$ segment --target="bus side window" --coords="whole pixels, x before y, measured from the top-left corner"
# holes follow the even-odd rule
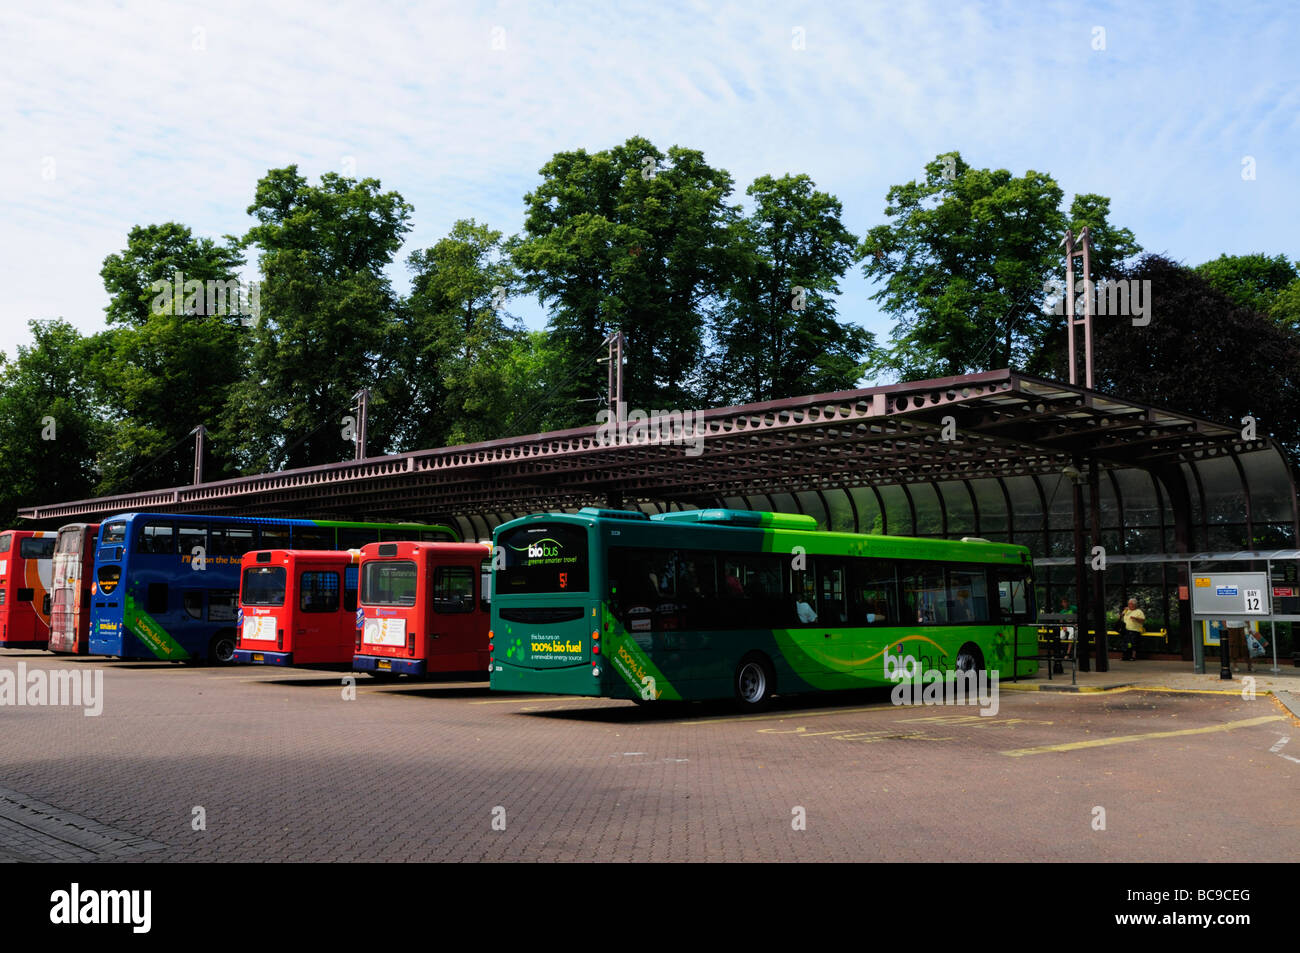
[[[178,536],[181,556],[192,556],[195,547],[202,547],[207,553],[207,532],[206,527],[196,524],[181,524],[178,528]]]
[[[183,592],[183,606],[186,613],[189,617],[199,621],[202,618],[204,590],[187,590]]]
[[[949,571],[949,597],[952,621],[960,623],[980,623],[989,621],[988,603],[984,570],[963,570],[954,569]]]
[[[324,571],[303,571],[299,578],[299,597],[300,609],[305,612],[333,613],[337,611],[339,606],[339,573]]]
[[[210,590],[208,604],[208,620],[212,622],[234,622],[236,617],[237,590]]]
[[[344,611],[351,613],[355,613],[358,603],[358,579],[359,571],[357,566],[349,566],[345,569],[344,578]]]
[[[174,528],[172,524],[150,523],[141,527],[136,546],[136,552],[144,554],[171,554],[175,552],[175,541]]]
[[[947,591],[943,568],[931,564],[913,563],[904,567],[902,578],[902,588],[904,596],[904,617],[902,621],[908,624],[949,623],[949,609]]]
[[[292,532],[292,548],[302,550],[335,550],[335,533],[333,527],[294,526]]]
[[[491,560],[485,559],[480,566],[479,576],[480,580],[480,611],[489,612],[491,607],[492,589]]]
[[[435,569],[433,609],[439,613],[461,613],[474,611],[474,571],[472,567],[464,566],[448,566]]]
[[[873,558],[862,558],[853,560],[851,568],[852,578],[850,616],[850,625],[898,625],[901,619],[898,603],[898,595],[895,565],[892,561]]]

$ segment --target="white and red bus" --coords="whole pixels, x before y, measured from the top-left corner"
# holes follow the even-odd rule
[[[353,669],[381,677],[402,674],[421,676],[435,673],[474,672],[485,678],[489,658],[488,635],[490,612],[490,545],[475,543],[384,542],[363,546],[360,568],[360,610],[363,625],[358,633]]]
[[[357,636],[357,605],[358,551],[291,550],[277,549],[243,554],[234,662],[286,666],[351,665]]]
[[[61,527],[57,532],[52,565],[52,586],[48,651],[59,653],[88,654],[89,618],[92,606],[93,569],[99,524],[89,523],[73,523]]]
[[[49,639],[50,593],[52,581],[52,560],[56,539],[56,532],[20,530],[0,531],[0,647],[36,649],[46,649]]]

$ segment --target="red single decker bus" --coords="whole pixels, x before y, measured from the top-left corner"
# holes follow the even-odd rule
[[[357,635],[357,582],[359,551],[293,550],[278,549],[248,552],[242,557],[241,580],[233,662],[286,666],[339,665],[351,666]]]
[[[50,597],[52,581],[52,560],[57,533],[25,530],[0,531],[0,647],[12,648],[43,649],[47,647],[49,636]]]
[[[359,615],[362,621],[352,668],[380,677],[407,674],[419,676],[435,673],[476,671],[485,679],[489,660],[488,633],[490,614],[490,545],[475,543],[440,543],[382,542],[362,547]]]
[[[92,606],[93,569],[99,524],[87,523],[73,523],[61,527],[57,532],[53,561],[53,582],[48,650],[57,653],[88,654],[89,619]]]

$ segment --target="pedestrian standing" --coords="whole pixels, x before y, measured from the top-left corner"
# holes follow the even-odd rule
[[[1127,607],[1121,610],[1123,647],[1122,660],[1127,661],[1135,660],[1135,651],[1139,637],[1144,633],[1145,623],[1145,616],[1142,610],[1138,607],[1136,599],[1131,598],[1128,602]]]

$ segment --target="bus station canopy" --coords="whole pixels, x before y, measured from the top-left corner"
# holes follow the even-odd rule
[[[1189,507],[1203,533],[1183,545],[1208,549],[1250,548],[1256,523],[1276,527],[1269,549],[1297,545],[1295,483],[1283,452],[1268,438],[1244,439],[1239,428],[1008,370],[874,387],[702,411],[683,439],[680,426],[640,427],[633,411],[625,432],[599,425],[24,509],[19,515],[47,527],[132,511],[456,522],[467,538],[485,538],[498,523],[531,512],[598,506],[640,507],[651,512],[714,506],[810,513],[829,528],[908,535],[979,535],[1027,543],[1037,556],[1066,555],[1051,542],[1059,508],[1071,498],[1061,482],[1092,461],[1105,476],[1104,496],[1124,512],[1126,493],[1161,512],[1152,525],[1159,538],[1146,551],[1173,551],[1164,510]],[[1207,527],[1219,523],[1243,530],[1219,539]],[[1139,485],[1124,473],[1143,473]]]

